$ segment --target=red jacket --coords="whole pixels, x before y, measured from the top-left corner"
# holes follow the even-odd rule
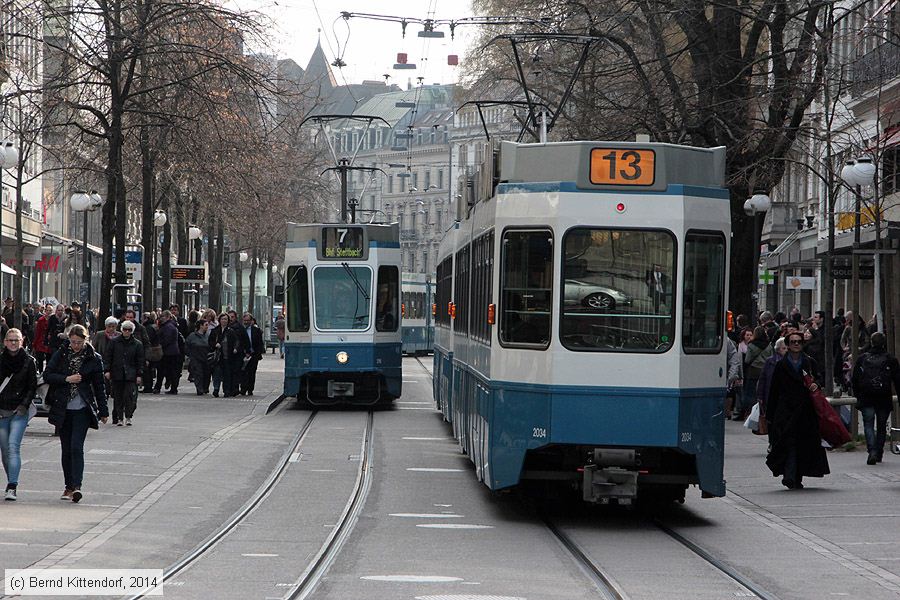
[[[46,342],[46,338],[48,326],[48,320],[46,315],[42,315],[38,320],[35,326],[34,339],[32,346],[35,351],[40,352],[49,353],[50,349]]]

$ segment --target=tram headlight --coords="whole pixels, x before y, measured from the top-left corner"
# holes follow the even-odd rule
[[[349,361],[349,357],[348,353],[344,351],[341,351],[336,354],[336,359],[339,364],[345,364]]]

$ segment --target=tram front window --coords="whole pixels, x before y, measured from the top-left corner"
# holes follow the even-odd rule
[[[674,295],[676,245],[672,232],[655,230],[628,230],[589,228],[576,228],[567,232],[563,241],[563,294],[561,310],[560,337],[564,347],[577,351],[666,352],[673,344],[675,300]]]
[[[313,273],[315,308],[315,325],[318,330],[368,330],[370,319],[369,311],[370,306],[372,275],[371,269],[367,267],[354,267],[344,263],[340,265],[316,268]]]

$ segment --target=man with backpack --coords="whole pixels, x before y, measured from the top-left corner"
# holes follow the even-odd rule
[[[867,464],[872,465],[882,462],[888,420],[892,409],[892,387],[900,392],[900,362],[886,351],[886,339],[883,333],[877,332],[870,337],[870,350],[860,356],[854,367],[851,382],[852,388],[857,400],[857,406],[863,414],[864,429],[868,453]]]

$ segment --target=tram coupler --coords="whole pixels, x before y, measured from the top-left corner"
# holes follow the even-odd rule
[[[615,449],[599,448],[593,450],[591,458],[593,462],[583,467],[583,498],[586,502],[601,503],[605,504],[611,500],[615,500],[620,503],[628,503],[637,496],[637,483],[638,473],[636,469],[640,463],[640,459],[636,451],[632,449]]]

